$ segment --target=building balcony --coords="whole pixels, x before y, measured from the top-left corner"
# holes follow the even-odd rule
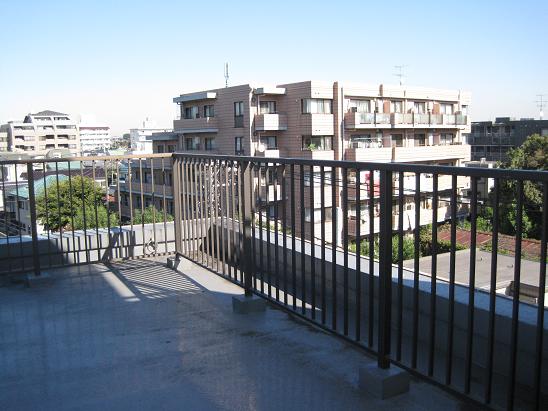
[[[353,112],[347,112],[344,117],[345,121],[345,129],[357,129],[380,128],[391,128],[391,115],[388,113],[375,113]]]
[[[276,114],[259,114],[255,115],[254,120],[254,129],[257,131],[282,131],[287,130],[287,116],[284,114],[274,113]]]
[[[272,158],[279,158],[280,156],[280,150],[278,149],[270,149],[268,148],[263,151],[256,150],[255,152],[255,156],[257,157]]]
[[[299,116],[299,123],[300,129],[303,135],[334,135],[334,119],[333,114],[303,114]]]
[[[303,158],[307,159],[324,160],[334,160],[334,150],[302,150],[300,153],[300,157]]]
[[[218,132],[218,121],[217,117],[198,117],[200,118],[188,119],[178,119],[174,120],[174,130],[178,132]]]
[[[456,144],[454,145],[419,146],[411,147],[395,147],[394,157],[394,161],[399,162],[424,162],[441,160],[458,159],[464,161],[470,161],[471,149],[470,145]]]
[[[373,162],[390,162],[392,159],[392,147],[378,147],[376,148],[349,148],[345,149],[344,155],[344,159],[350,161]]]

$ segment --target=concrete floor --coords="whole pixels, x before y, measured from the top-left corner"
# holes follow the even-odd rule
[[[131,409],[146,410],[364,410],[459,410],[471,408],[443,391],[427,383],[412,378],[410,393],[384,401],[374,399],[357,389],[358,368],[375,360],[341,340],[295,319],[283,311],[268,306],[266,313],[243,315],[232,314],[231,296],[242,293],[242,289],[195,265],[185,264],[183,274],[166,269],[162,261],[138,260],[113,264],[109,267],[99,264],[51,271],[55,283],[49,287],[29,289],[17,284],[0,288],[0,410],[127,410]]]

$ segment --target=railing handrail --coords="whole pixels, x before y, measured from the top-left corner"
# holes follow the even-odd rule
[[[315,159],[293,158],[277,158],[261,157],[206,154],[198,154],[183,152],[177,152],[172,154],[174,158],[181,158],[186,157],[200,159],[212,159],[234,161],[247,161],[255,163],[274,163],[292,165],[320,166],[329,167],[339,167],[363,170],[376,170],[381,171],[425,173],[470,177],[485,178],[513,179],[520,180],[544,181],[548,182],[548,171],[473,167],[444,166],[438,165],[427,165],[392,162],[388,163],[376,162],[360,162],[345,160],[331,160]]]
[[[22,164],[35,163],[51,163],[60,162],[83,161],[106,161],[119,160],[138,159],[161,158],[167,158],[172,157],[173,153],[148,153],[144,154],[128,154],[122,155],[100,156],[81,156],[57,158],[41,158],[13,160],[0,160],[0,165]]]

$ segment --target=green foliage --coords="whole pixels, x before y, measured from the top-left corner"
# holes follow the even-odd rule
[[[508,154],[509,159],[507,163],[502,166],[505,168],[511,168],[535,170],[548,170],[548,136],[542,136],[535,134],[528,137],[520,147],[510,150]],[[531,238],[540,238],[542,231],[542,184],[538,182],[525,181],[523,185],[524,196],[523,229],[523,236]],[[516,222],[517,208],[516,201],[518,194],[517,185],[515,181],[505,180],[501,182],[501,187],[500,219],[499,224],[501,233],[515,235],[516,231]]]
[[[118,224],[118,215],[114,212],[108,213],[105,203],[105,193],[101,187],[91,179],[85,177],[75,176],[68,180],[60,181],[58,187],[56,182],[47,186],[47,199],[44,193],[36,199],[37,219],[48,229],[53,231],[64,230],[78,230],[84,228],[84,219],[86,228],[95,228],[108,227],[110,221],[111,226]]]
[[[154,206],[150,205],[141,212],[141,210],[137,210],[134,215],[133,222],[135,224],[144,224],[156,222],[156,223],[164,221],[164,214],[162,210],[157,210]],[[166,213],[165,221],[173,221],[174,219],[172,215]]]

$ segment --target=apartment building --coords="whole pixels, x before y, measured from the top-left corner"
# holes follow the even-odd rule
[[[468,110],[471,94],[467,92],[402,86],[349,84],[306,81],[275,86],[244,85],[184,94],[173,99],[180,109],[178,118],[174,120],[174,132],[157,134],[150,136],[154,152],[170,152],[175,150],[200,153],[300,158],[323,160],[341,160],[383,162],[406,162],[460,166],[470,159],[470,148],[463,139],[463,134],[470,131]],[[378,176],[361,173],[360,217],[362,222],[360,233],[356,233],[356,196],[349,190],[348,199],[349,237],[369,235],[368,208],[371,200],[377,210],[377,199],[368,199],[371,181],[378,186]],[[304,207],[305,223],[314,219],[318,233],[322,211],[319,207],[320,189],[320,166],[305,171],[303,178],[305,194],[304,204],[297,202],[297,226],[300,226],[300,208]],[[261,201],[258,207],[274,218],[276,201],[290,201],[281,197],[280,181],[275,173],[266,173],[256,178]],[[341,205],[342,176],[338,175],[333,183],[330,168],[325,167],[325,222],[329,223],[334,213],[342,219]],[[414,176],[405,176],[406,214],[405,229],[414,228]],[[432,179],[425,175],[421,181],[422,205],[421,224],[431,223],[431,202],[427,193],[432,192]],[[441,196],[450,188],[451,180],[440,178],[439,191]],[[467,179],[459,179],[459,194],[469,187]],[[356,180],[356,173],[349,173],[347,179],[350,187]],[[338,194],[332,203],[331,186],[334,182]],[[296,192],[300,191],[300,176],[296,175]],[[448,210],[438,212],[441,221],[448,214]],[[330,224],[326,224],[326,235],[330,238]],[[313,188],[315,201],[312,205],[310,192]],[[378,221],[375,217],[374,230],[378,233]],[[447,207],[441,200],[440,208]]]
[[[5,125],[0,125],[0,152],[4,152],[8,151],[8,128],[9,128],[7,124],[3,124]]]
[[[111,146],[111,142],[110,127],[104,124],[100,124],[95,118],[95,116],[85,115],[80,118],[79,128],[81,151],[82,155],[91,154],[107,153]]]
[[[10,151],[26,153],[33,157],[41,157],[46,155],[49,150],[56,149],[68,149],[73,156],[79,155],[80,151],[80,139],[77,122],[72,119],[68,114],[47,110],[32,114],[28,114],[22,122],[9,122],[7,127],[8,135],[8,145]]]
[[[529,136],[533,134],[548,135],[548,120],[523,119],[512,119],[509,117],[499,117],[492,121],[487,121],[473,122],[471,128],[471,132],[468,138],[468,142],[471,146],[471,152],[472,160],[479,161],[483,158],[488,161],[495,161],[504,162],[508,160],[507,154],[510,149],[520,146],[525,140]]]
[[[135,154],[149,154],[153,152],[152,147],[152,143],[149,137],[154,133],[159,133],[172,131],[170,129],[166,129],[158,128],[155,122],[146,117],[139,128],[130,129],[130,150]]]

